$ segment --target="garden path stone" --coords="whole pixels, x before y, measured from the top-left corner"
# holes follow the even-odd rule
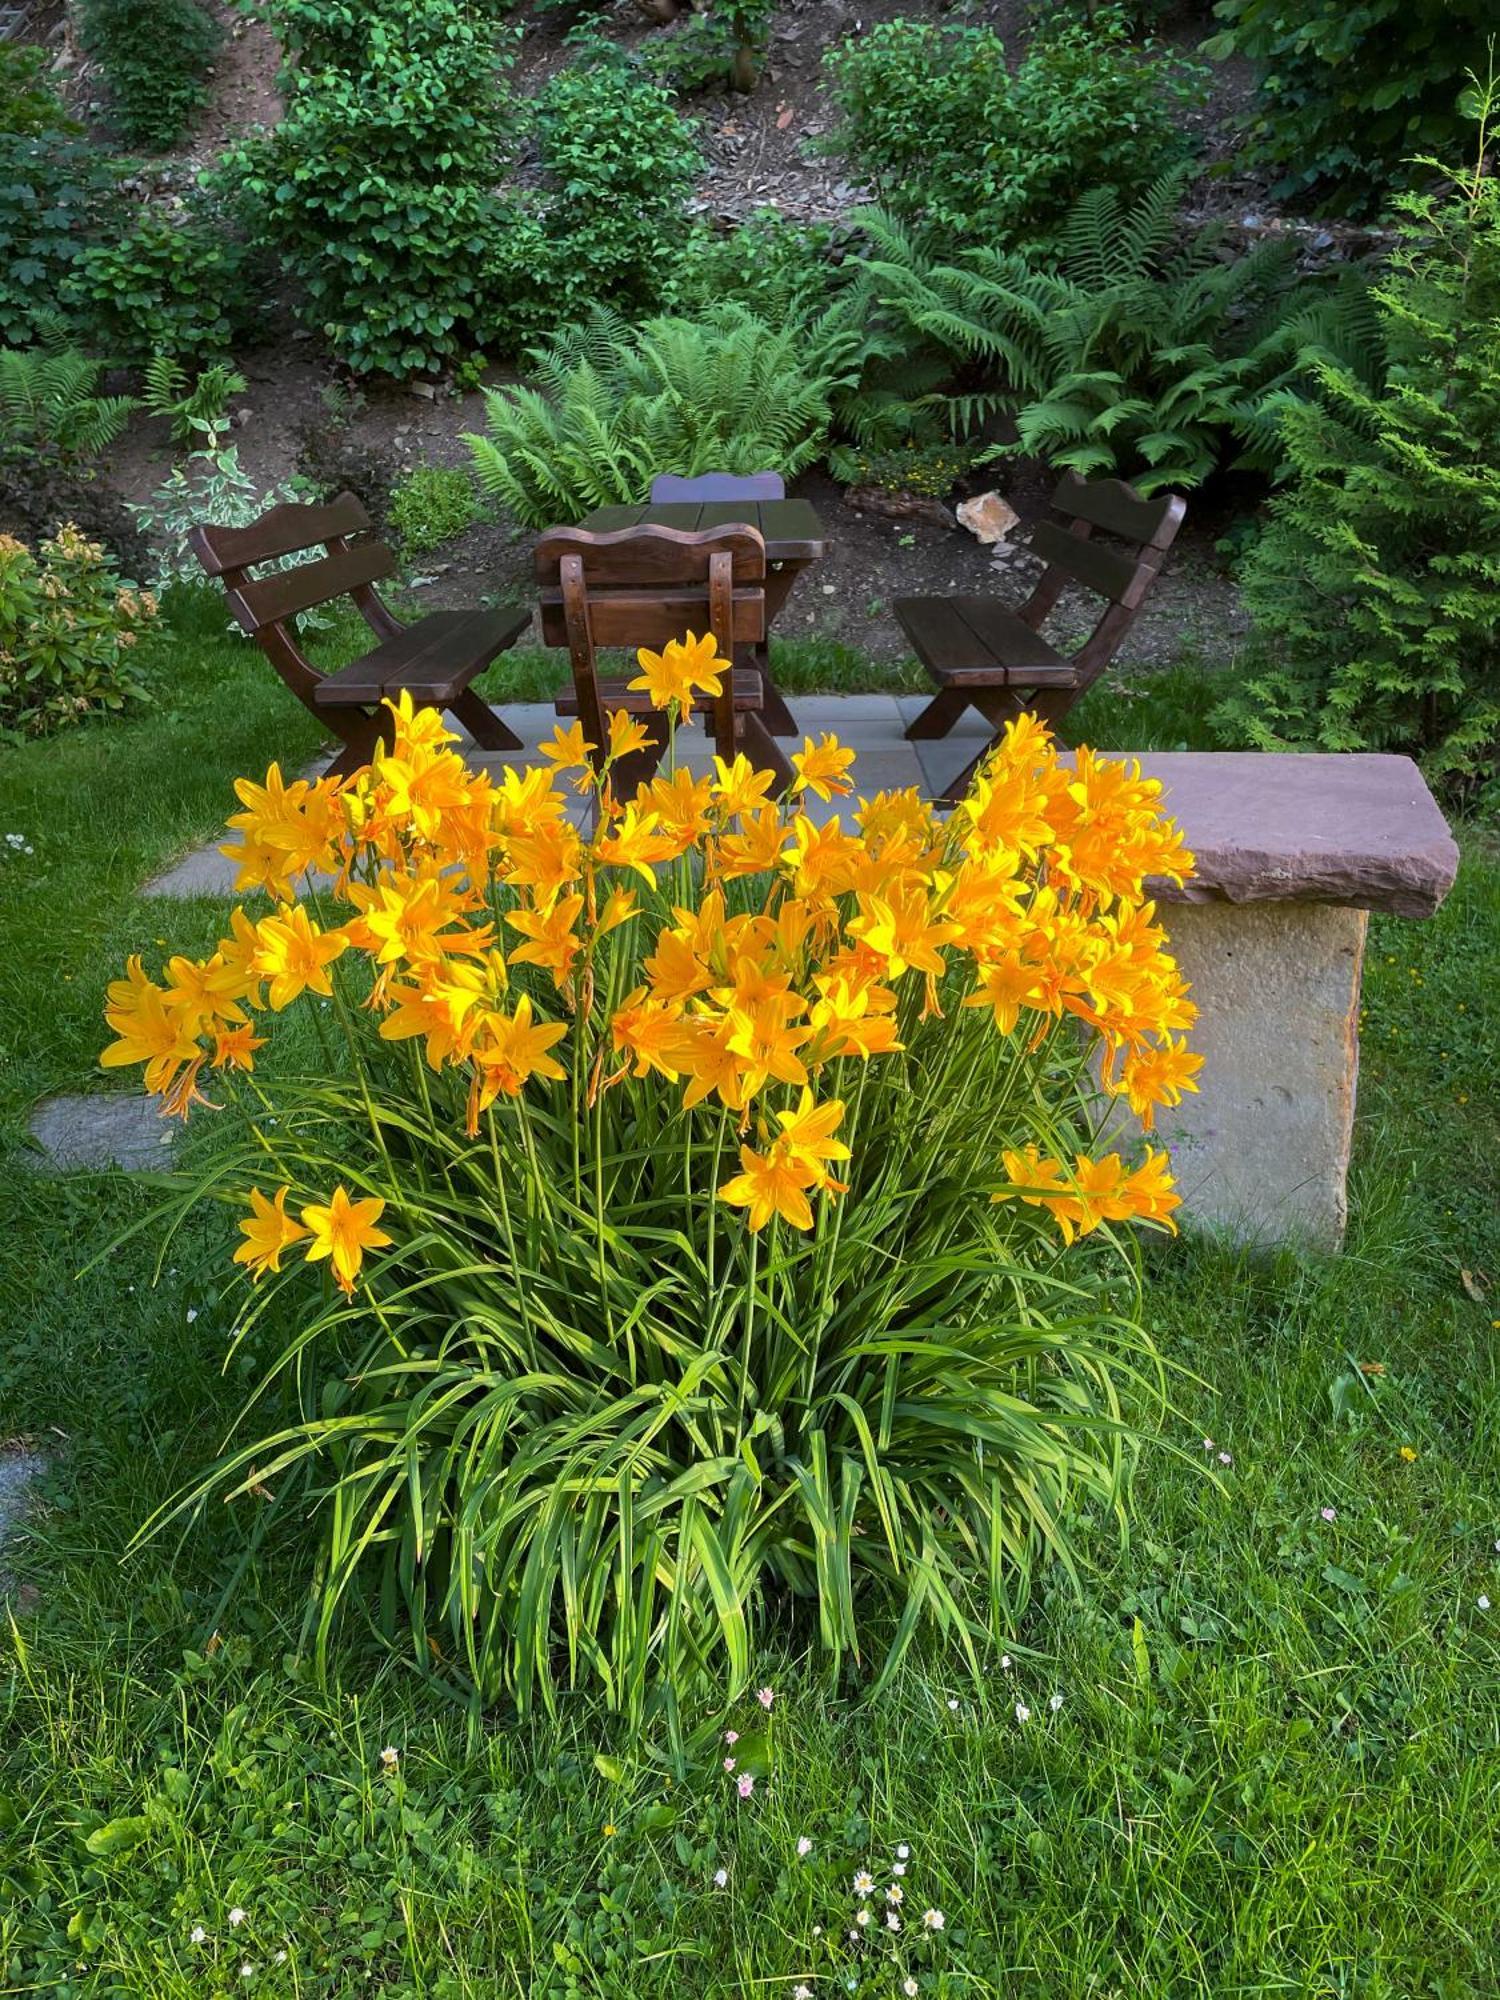
[[[158,1104],[141,1094],[64,1094],[39,1103],[33,1113],[28,1126],[44,1157],[38,1168],[55,1173],[88,1170],[152,1171],[169,1164],[176,1128],[161,1116]]]
[[[41,1454],[18,1445],[0,1447],[0,1593],[8,1592],[13,1582],[6,1562],[7,1550],[22,1522],[32,1487],[45,1469],[45,1461]]]

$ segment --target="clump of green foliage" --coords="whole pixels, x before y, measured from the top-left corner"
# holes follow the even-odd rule
[[[70,524],[107,549],[125,574],[141,580],[148,572],[149,554],[125,502],[96,476],[95,461],[122,432],[137,403],[133,397],[101,394],[102,364],[61,344],[62,336],[54,326],[50,345],[24,350],[0,350],[0,512],[5,527],[32,544],[40,543]]]
[[[914,494],[939,499],[945,498],[973,467],[978,455],[977,447],[943,443],[894,446],[881,449],[866,449],[855,446],[836,446],[829,454],[830,469],[839,481],[853,487],[868,487],[885,492]]]
[[[1175,59],[1134,44],[1118,8],[1103,7],[1088,20],[1046,16],[1014,72],[993,29],[897,19],[879,24],[830,51],[826,63],[840,117],[832,143],[874,182],[885,205],[967,243],[1043,243],[1054,235],[1082,187],[1141,192],[1185,154],[1180,111],[1199,92],[1199,72]]]
[[[175,215],[147,207],[138,211],[126,229],[84,246],[72,267],[66,290],[67,306],[90,340],[118,363],[143,364],[154,354],[167,354],[190,363],[224,354],[250,322],[250,294],[245,275],[246,250],[218,210],[197,199]]]
[[[206,75],[223,38],[217,21],[198,0],[80,0],[79,22],[82,47],[101,64],[117,129],[128,142],[164,151],[181,141],[206,95]]]
[[[533,353],[530,383],[487,393],[487,434],[467,436],[481,487],[528,527],[576,521],[596,506],[645,499],[653,474],[777,469],[790,477],[818,459],[828,437],[834,392],[856,374],[859,338],[833,314],[817,321],[772,327],[735,303],[726,303],[693,320],[663,315],[634,328],[611,309],[601,308]]]
[[[34,137],[48,132],[75,132],[79,129],[66,111],[48,76],[49,62],[47,50],[30,44],[0,41],[0,136]]]
[[[95,147],[65,131],[54,129],[34,134],[0,134],[0,341],[16,347],[39,341],[45,327],[53,322],[75,266],[89,244],[99,239],[120,216],[114,169]]]
[[[1486,156],[1497,98],[1494,84],[1470,99],[1478,119],[1476,158],[1442,193],[1403,197],[1400,246],[1374,294],[1385,366],[1383,386],[1372,389],[1344,368],[1320,366],[1317,399],[1288,408],[1281,424],[1291,478],[1244,567],[1242,586],[1257,627],[1260,664],[1219,718],[1263,747],[1416,751],[1435,780],[1500,801],[1500,308],[1500,183]]]
[[[550,190],[542,211],[540,261],[535,282],[550,323],[576,317],[596,302],[636,311],[659,301],[669,263],[689,232],[684,202],[701,163],[692,127],[660,84],[612,49],[594,49],[550,80],[531,109],[541,162]]]
[[[1310,194],[1348,211],[1372,212],[1412,155],[1442,153],[1457,144],[1465,122],[1459,107],[1467,72],[1480,68],[1497,20],[1492,0],[1365,0],[1351,7],[1334,0],[1221,0],[1214,13],[1227,25],[1204,45],[1204,53],[1219,58],[1237,54],[1255,63],[1259,74],[1253,129],[1263,158],[1281,170],[1275,195]]]
[[[874,245],[851,316],[883,318],[886,333],[858,394],[841,408],[841,420],[867,445],[902,442],[917,428],[963,438],[1000,413],[1013,417],[1016,437],[985,456],[1035,455],[1088,476],[1120,472],[1146,492],[1197,486],[1223,461],[1273,471],[1281,456],[1274,416],[1319,352],[1361,364],[1371,328],[1363,279],[1354,271],[1333,282],[1298,280],[1293,247],[1273,238],[1230,263],[1219,261],[1219,233],[1207,229],[1183,239],[1178,215],[1181,181],[1169,174],[1131,205],[1107,187],[1084,196],[1062,228],[1054,260],[976,246],[947,259],[941,240],[873,211],[862,218]]]
[[[388,520],[405,554],[421,555],[442,546],[473,525],[478,512],[472,477],[461,467],[422,466],[414,468],[393,486]]]
[[[497,47],[493,19],[476,0],[381,0],[360,9],[301,0],[267,0],[268,16],[298,57],[285,75],[286,116],[273,133],[247,141],[226,165],[225,175],[303,293],[302,316],[320,331],[337,359],[356,372],[403,376],[436,369],[478,342],[478,328],[505,322],[508,276],[525,265],[512,240],[520,222],[514,204],[496,191],[508,105],[502,85],[506,51]]]
[[[69,524],[33,552],[13,537],[0,536],[0,734],[42,735],[101,711],[118,711],[144,698],[145,691],[129,660],[140,626],[156,615],[154,599],[123,585],[104,549]]]

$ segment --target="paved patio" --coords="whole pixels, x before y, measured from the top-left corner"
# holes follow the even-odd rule
[[[904,739],[904,728],[927,701],[924,695],[853,694],[808,696],[792,700],[793,713],[805,734],[815,739],[829,732],[858,754],[855,775],[860,795],[915,786],[933,797],[979,752],[992,731],[972,709],[945,739],[915,744]],[[189,855],[146,886],[145,894],[167,897],[230,896],[234,893],[234,865],[218,851],[218,839]],[[522,749],[500,753],[479,752],[469,743],[465,753],[475,766],[495,772],[506,766],[525,767],[540,763],[538,747],[558,726],[551,703],[501,705],[500,713],[522,740]],[[713,753],[712,741],[697,719],[678,739],[678,763],[696,771],[710,767]],[[806,804],[810,816],[820,821],[848,808],[845,800],[824,804],[812,798]],[[233,798],[226,795],[225,816],[234,808]],[[788,752],[801,747],[799,742],[787,742]]]

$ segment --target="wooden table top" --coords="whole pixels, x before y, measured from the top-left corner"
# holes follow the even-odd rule
[[[600,533],[642,525],[658,525],[693,531],[746,523],[758,529],[765,542],[768,562],[808,564],[823,557],[828,546],[822,522],[808,501],[793,498],[703,503],[691,502],[606,506],[595,509],[578,524],[585,531]]]

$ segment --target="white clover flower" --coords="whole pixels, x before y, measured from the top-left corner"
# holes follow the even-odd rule
[[[1208,1436],[1205,1436],[1202,1441],[1202,1448],[1206,1453],[1211,1452],[1215,1449],[1215,1440]]]
[[[1054,1692],[1049,1698],[1049,1708],[1054,1713],[1058,1712],[1064,1704],[1064,1695],[1060,1692]]]
[[[860,1940],[860,1934],[858,1930],[851,1927],[848,1933],[848,1938],[851,1943],[858,1943]]]
[[[862,1870],[857,1872],[853,1880],[853,1889],[855,1894],[861,1897],[867,1897],[873,1893],[875,1885],[873,1876],[867,1871]]]
[[[813,1843],[810,1837],[803,1835],[798,1838],[796,1845],[796,1851],[799,1858],[807,1855],[812,1851]]]
[[[1015,1718],[1020,1725],[1029,1722],[1031,1712],[1028,1706],[1018,1701],[1015,1705]]]
[[[733,1772],[736,1767],[736,1759],[732,1756],[727,1756],[723,1759],[722,1768],[726,1773]]]
[[[288,1955],[287,1951],[283,1948],[278,1950],[274,1957],[274,1962],[278,1964],[286,1963]]]
[[[254,1978],[256,1967],[251,1963],[247,1961],[240,1965],[240,1975],[243,1980],[248,1981]]]
[[[737,1791],[741,1799],[748,1799],[753,1793],[755,1781],[753,1774],[747,1772],[741,1773],[736,1781]]]
[[[950,1712],[957,1712],[960,1706],[959,1701],[955,1698],[948,1698],[946,1705]]]
[[[719,1888],[724,1888],[728,1881],[728,1872],[726,1868],[721,1867],[715,1871],[713,1878],[714,1885]]]
[[[1320,1510],[1323,1521],[1331,1523],[1337,1519],[1337,1509],[1331,1506],[1325,1506]]]
[[[237,1927],[245,1921],[247,1912],[241,1907],[236,1905],[228,1912],[228,1921],[231,1927]]]
[[[823,1926],[820,1924],[815,1924],[812,1929],[812,1936],[815,1938],[823,1936]]]
[[[1000,1666],[1003,1671],[1009,1672],[1012,1667],[1012,1658],[1007,1654],[1002,1654],[1000,1660]]]
[[[812,1990],[804,1983],[799,1983],[793,1990],[792,2000],[812,2000]]]
[[[888,1910],[885,1916],[885,1922],[887,1930],[894,1933],[900,1931],[902,1927],[902,1920],[894,1910]]]
[[[204,1942],[207,1934],[204,1926],[200,1924],[194,1926],[190,1933],[190,1942],[196,1945]]]
[[[907,1844],[903,1843],[896,1846],[896,1854],[898,1859],[904,1862],[908,1860],[910,1851]]]
[[[725,1730],[724,1735],[724,1740],[727,1745],[733,1746],[739,1739],[739,1732],[734,1729],[730,1728]]]
[[[1487,1594],[1481,1592],[1477,1599],[1477,1606],[1482,1611],[1488,1611],[1491,1607],[1491,1601]]]
[[[1227,1468],[1233,1464],[1232,1454],[1227,1451],[1220,1451],[1218,1454],[1218,1462]]]
[[[763,1709],[769,1711],[773,1704],[775,1697],[774,1691],[769,1685],[757,1691],[756,1698]]]
[[[944,1914],[940,1909],[930,1908],[923,1913],[923,1924],[926,1929],[933,1932],[941,1931],[945,1926],[946,1919]]]
[[[379,1757],[382,1766],[387,1772],[398,1769],[400,1753],[396,1747],[388,1745],[380,1750]]]
[[[904,1877],[907,1871],[907,1864],[902,1861],[898,1861],[892,1864],[892,1874],[897,1878]]]
[[[908,1975],[902,1981],[902,1993],[910,2000],[919,1993],[918,1983],[915,1977]]]

